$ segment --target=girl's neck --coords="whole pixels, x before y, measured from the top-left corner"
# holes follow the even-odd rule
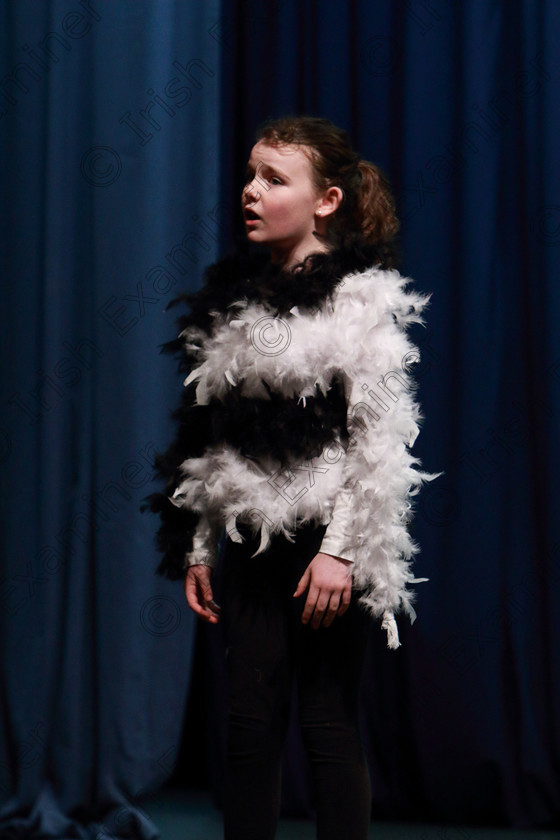
[[[288,271],[300,264],[308,257],[313,254],[324,253],[332,249],[325,243],[318,240],[307,247],[297,247],[287,253],[284,251],[275,251],[271,247],[270,254],[271,263],[279,266],[280,269]]]

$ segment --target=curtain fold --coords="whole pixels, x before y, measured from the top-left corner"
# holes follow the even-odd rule
[[[82,837],[117,836],[158,837],[157,828],[136,799],[160,786],[174,769],[189,687],[194,623],[180,589],[155,576],[154,520],[139,511],[141,501],[152,489],[153,452],[164,448],[171,433],[170,414],[180,395],[181,379],[168,360],[159,356],[159,346],[175,334],[174,314],[163,311],[178,290],[200,284],[203,264],[215,258],[220,231],[217,163],[220,154],[219,109],[221,62],[219,46],[209,31],[220,18],[220,3],[134,2],[31,2],[3,3],[2,131],[3,376],[2,404],[4,441],[2,509],[3,571],[0,617],[5,674],[1,697],[3,729],[0,774],[2,836]]]

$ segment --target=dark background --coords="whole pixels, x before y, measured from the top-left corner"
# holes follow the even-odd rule
[[[180,586],[155,576],[154,517],[139,514],[140,500],[152,490],[151,457],[169,441],[182,381],[158,345],[174,336],[174,313],[163,309],[180,290],[198,288],[204,267],[225,251],[240,228],[239,191],[255,128],[264,118],[289,112],[323,115],[349,130],[357,150],[386,169],[394,188],[402,221],[403,270],[421,291],[434,292],[426,326],[412,333],[424,356],[417,370],[425,422],[414,450],[428,471],[446,471],[419,498],[413,532],[422,549],[415,571],[431,581],[418,587],[418,621],[411,627],[400,621],[402,649],[388,652],[380,628],[373,628],[363,695],[364,732],[372,770],[375,815],[389,818],[544,827],[560,824],[559,639],[558,439],[560,192],[559,188],[560,4],[555,0],[426,0],[237,2],[160,0],[6,0],[0,4],[1,356],[4,372],[0,394],[1,538],[0,624],[4,677],[0,691],[0,829],[2,836],[87,837],[110,830],[119,836],[153,837],[153,825],[134,800],[164,784],[209,785],[220,802],[223,675],[218,630],[196,629]],[[291,813],[311,813],[307,772],[294,726],[286,758],[285,807]]]

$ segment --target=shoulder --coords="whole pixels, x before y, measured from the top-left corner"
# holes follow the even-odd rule
[[[404,328],[414,322],[424,324],[422,313],[429,303],[432,293],[421,293],[413,288],[414,281],[410,278],[402,275],[397,269],[385,269],[378,265],[374,265],[361,270],[352,271],[344,275],[340,281],[333,299],[335,310],[342,314],[361,313],[363,318],[371,322],[389,317]]]

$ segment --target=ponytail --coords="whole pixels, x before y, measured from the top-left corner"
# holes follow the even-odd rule
[[[378,244],[384,244],[394,239],[399,229],[400,224],[396,214],[394,198],[391,193],[388,180],[382,171],[375,165],[365,160],[359,160],[358,167],[361,177],[361,187],[358,193],[356,211],[357,220],[360,224],[363,238],[367,241]]]

